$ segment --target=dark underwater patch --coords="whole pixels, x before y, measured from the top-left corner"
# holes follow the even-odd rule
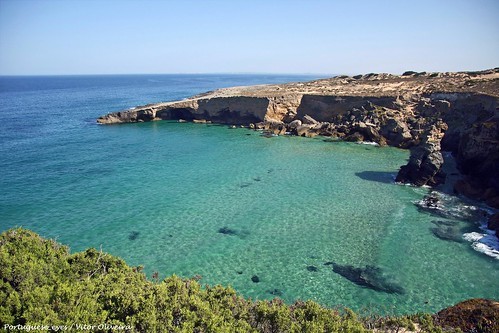
[[[140,233],[141,232],[133,231],[128,235],[128,239],[131,240],[135,240],[139,237]]]
[[[279,289],[276,288],[272,290],[268,290],[266,291],[272,295],[279,297],[281,297],[283,294],[283,292]]]
[[[438,238],[443,240],[457,242],[463,242],[462,234],[464,233],[463,229],[458,226],[456,221],[442,220],[434,220],[430,221],[436,226],[428,229],[434,234],[433,235]]]
[[[229,235],[233,236],[238,234],[238,232],[237,231],[226,226],[224,226],[218,230],[218,233],[225,234],[225,235]]]
[[[239,230],[230,228],[226,226],[222,227],[223,228],[218,229],[218,233],[219,233],[231,236],[236,236],[242,239],[245,239],[249,234],[249,232],[245,230]]]
[[[333,271],[352,282],[362,287],[366,287],[376,291],[389,293],[404,294],[405,292],[404,288],[398,284],[392,281],[384,275],[381,268],[375,266],[367,265],[364,267],[356,267],[349,265],[340,265],[333,262]]]

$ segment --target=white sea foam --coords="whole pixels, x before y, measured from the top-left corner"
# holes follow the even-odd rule
[[[472,233],[467,233],[463,234],[463,239],[470,242],[476,242],[482,239],[484,236],[483,234],[476,232],[470,232]]]
[[[481,233],[477,232],[465,233],[462,238],[472,243],[472,248],[477,251],[485,254],[496,259],[499,259],[499,239],[495,235],[491,234],[489,230],[485,233]]]
[[[421,200],[416,202],[417,205],[427,210],[438,214],[445,218],[456,219],[465,221],[479,225],[480,231],[472,232],[463,234],[462,238],[470,243],[473,249],[492,257],[499,259],[499,239],[495,236],[494,231],[487,229],[486,216],[491,213],[491,210],[485,207],[471,204],[462,198],[450,195],[437,191],[431,191],[430,194]],[[436,199],[436,201],[428,200],[432,198]]]
[[[430,194],[421,200],[416,202],[417,205],[425,209],[432,210],[448,217],[449,217],[467,220],[471,222],[482,223],[484,222],[486,216],[491,213],[491,210],[486,208],[487,207],[473,205],[459,197],[450,195],[437,191],[431,191]],[[429,206],[427,202],[428,198],[434,198],[438,200],[436,202],[432,202]]]
[[[379,146],[379,144],[375,142],[363,141],[359,142],[357,142],[358,144],[369,145],[375,146]]]

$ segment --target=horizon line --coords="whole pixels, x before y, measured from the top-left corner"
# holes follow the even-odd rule
[[[0,74],[0,77],[39,77],[72,76],[124,76],[128,75],[132,76],[147,75],[286,75],[309,76],[316,76],[331,77],[345,75],[351,76],[361,74],[361,75],[370,74],[384,74],[401,75],[405,72],[409,71],[433,73],[446,73],[453,72],[457,73],[462,72],[464,73],[499,69],[499,65],[498,67],[493,67],[478,69],[465,69],[449,71],[430,71],[408,70],[397,73],[386,71],[381,71],[358,73],[348,72],[344,73],[340,72],[333,73],[333,72],[328,73],[322,72],[243,72],[192,72],[150,73],[75,73],[53,74]]]
[[[28,77],[41,76],[111,76],[140,75],[311,75],[330,76],[343,75],[336,73],[323,73],[301,72],[235,72],[174,72],[170,73],[84,73],[52,74],[0,74],[0,77],[16,77],[23,76]]]

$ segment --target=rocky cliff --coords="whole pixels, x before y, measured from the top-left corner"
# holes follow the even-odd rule
[[[451,151],[455,155],[460,169],[467,177],[456,184],[455,191],[486,201],[492,206],[499,208],[499,68],[476,72],[441,73],[407,72],[399,76],[388,74],[371,74],[352,76],[342,76],[308,82],[228,88],[206,93],[181,101],[152,104],[130,110],[113,113],[100,117],[97,121],[102,124],[164,120],[206,121],[264,129],[275,134],[289,133],[302,136],[312,136],[319,135],[337,137],[350,141],[372,141],[379,144],[411,149],[411,155],[408,165],[401,167],[397,180],[418,185],[437,185],[446,178],[441,169],[443,162],[441,150]]]

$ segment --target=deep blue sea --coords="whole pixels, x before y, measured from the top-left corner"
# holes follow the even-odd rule
[[[220,87],[311,80],[313,76],[257,75],[121,75],[103,76],[0,77],[0,231],[21,225],[67,245],[75,252],[94,247],[124,258],[129,265],[143,265],[149,278],[155,271],[162,277],[175,274],[185,277],[202,276],[201,283],[231,285],[242,295],[256,299],[279,297],[288,302],[311,299],[327,306],[343,305],[357,310],[393,314],[421,311],[434,311],[471,297],[499,298],[499,260],[479,252],[480,246],[473,242],[486,232],[459,217],[438,217],[418,210],[416,204],[430,189],[398,185],[392,181],[397,169],[407,161],[409,152],[393,148],[287,136],[268,138],[248,129],[230,129],[226,126],[161,121],[148,123],[101,126],[95,121],[100,115],[154,102],[177,100]],[[404,289],[405,293],[389,293],[360,286],[334,271],[328,262],[356,268],[375,267],[385,280]],[[436,226],[459,230],[459,237],[453,241],[441,239],[434,232]],[[441,195],[451,201],[455,210],[474,209],[473,204]],[[260,282],[251,281],[257,275]]]

